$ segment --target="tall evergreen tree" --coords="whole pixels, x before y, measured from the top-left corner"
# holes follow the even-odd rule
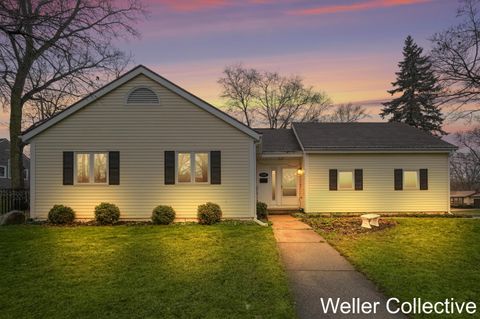
[[[421,129],[436,135],[443,135],[442,124],[444,119],[439,107],[435,104],[438,94],[441,90],[433,73],[431,64],[428,56],[423,55],[423,49],[416,44],[411,36],[407,36],[403,52],[404,59],[398,65],[400,70],[396,72],[397,80],[392,83],[393,89],[388,91],[391,95],[402,94],[385,103],[380,114],[382,118],[389,117],[389,122],[402,122]]]

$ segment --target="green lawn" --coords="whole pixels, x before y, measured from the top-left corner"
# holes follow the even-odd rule
[[[452,214],[457,215],[472,216],[476,216],[480,217],[480,209],[453,209],[451,210]]]
[[[322,218],[307,218],[311,225],[316,225],[316,229],[360,270],[376,283],[389,297],[396,297],[405,301],[418,297],[430,301],[442,301],[448,298],[454,298],[458,301],[473,301],[480,305],[480,219],[438,218],[395,218],[396,226],[383,230],[365,233],[353,234],[348,232],[334,231],[324,226],[332,223],[334,219]],[[448,318],[472,318],[475,316],[457,316],[449,315]],[[437,318],[433,315],[428,316],[414,316],[414,318]],[[480,313],[477,312],[476,318],[480,317]]]
[[[292,300],[288,289],[286,276],[281,266],[271,229],[252,224],[223,223],[215,226],[185,225],[161,226],[68,227],[14,226],[0,227],[0,318],[216,318],[295,318]]]

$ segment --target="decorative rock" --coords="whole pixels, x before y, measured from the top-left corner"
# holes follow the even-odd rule
[[[0,217],[0,225],[7,225],[24,224],[26,220],[25,215],[22,211],[18,211],[14,210],[7,213]]]

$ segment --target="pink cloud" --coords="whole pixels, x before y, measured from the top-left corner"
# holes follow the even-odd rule
[[[167,7],[174,11],[181,12],[193,12],[221,8],[229,6],[242,6],[251,4],[254,5],[262,5],[276,3],[279,1],[277,0],[146,0],[147,5],[162,5]]]
[[[381,8],[391,7],[414,4],[418,4],[423,3],[430,2],[433,0],[371,0],[369,1],[363,1],[351,4],[345,5],[336,5],[322,6],[304,9],[290,11],[289,14],[300,15],[318,15],[335,13],[342,12],[358,11]]]
[[[231,4],[231,1],[227,0],[150,0],[146,2],[151,5],[159,4],[164,5],[175,11],[186,12],[196,11],[221,7],[223,7]]]

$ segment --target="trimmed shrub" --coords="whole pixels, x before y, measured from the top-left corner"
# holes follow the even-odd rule
[[[48,214],[48,221],[53,224],[68,224],[73,222],[75,218],[75,213],[73,209],[67,206],[61,205],[54,205],[51,209]]]
[[[197,212],[198,220],[200,224],[209,225],[220,222],[222,216],[222,212],[220,206],[217,204],[209,202],[205,203],[207,204],[199,205],[198,208]]]
[[[263,202],[257,201],[257,205],[256,209],[257,219],[267,219],[268,215],[267,206],[267,204]]]
[[[116,223],[119,219],[120,215],[120,211],[118,207],[116,205],[109,203],[103,202],[96,206],[95,209],[95,219],[99,224],[103,225],[112,224]]]
[[[152,221],[154,224],[158,224],[167,225],[173,223],[174,220],[176,215],[175,210],[170,206],[164,205],[160,205],[155,208],[154,209],[152,213]]]

